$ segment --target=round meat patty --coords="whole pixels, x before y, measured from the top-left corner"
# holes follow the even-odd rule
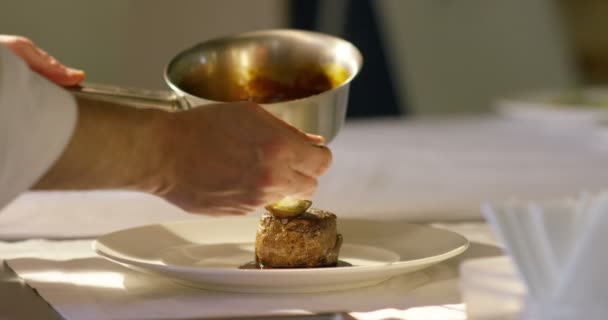
[[[305,212],[293,218],[279,218],[269,213],[265,213],[261,218],[256,235],[255,254],[256,261],[261,267],[280,268],[304,268],[333,266],[337,264],[342,238],[337,232],[336,215],[327,211],[311,208]]]

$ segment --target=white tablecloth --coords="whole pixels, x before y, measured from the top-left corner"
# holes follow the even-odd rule
[[[335,163],[321,184],[316,203],[324,207],[333,208],[340,213],[355,216],[377,215],[381,218],[399,217],[417,221],[477,219],[481,218],[479,204],[484,201],[501,201],[509,198],[535,199],[569,196],[584,190],[595,191],[608,186],[608,141],[605,128],[561,127],[487,117],[473,118],[455,118],[363,121],[350,123],[331,145],[335,155]]]

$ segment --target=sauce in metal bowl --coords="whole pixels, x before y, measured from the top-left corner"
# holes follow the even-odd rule
[[[209,71],[207,66],[203,65],[184,76],[180,84],[180,88],[189,93],[210,100],[227,102],[240,101],[251,101],[262,104],[274,103],[299,99],[318,94],[339,86],[347,80],[349,75],[347,70],[343,67],[336,65],[321,66],[317,65],[309,65],[290,67],[277,65],[271,67],[267,66],[262,69],[252,69],[238,76],[231,74],[210,79],[210,72],[216,73],[218,71]],[[218,84],[217,81],[231,81],[235,84]]]

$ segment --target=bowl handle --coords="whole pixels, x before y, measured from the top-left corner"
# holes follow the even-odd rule
[[[160,90],[151,90],[135,88],[129,88],[103,84],[90,83],[86,82],[80,85],[66,88],[76,96],[95,100],[111,102],[134,107],[145,108],[153,108],[162,109],[168,111],[177,111],[189,109],[188,103],[182,98],[178,96],[173,92]]]

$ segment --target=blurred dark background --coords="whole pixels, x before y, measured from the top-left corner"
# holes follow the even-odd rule
[[[336,0],[329,1],[317,0],[291,0],[289,6],[289,13],[290,23],[293,28],[325,32],[349,40],[364,53],[364,66],[356,81],[352,83],[349,106],[347,117],[360,117],[391,116],[407,114],[407,106],[399,106],[395,92],[395,88],[389,68],[389,64],[373,5],[371,0],[360,0],[356,1]]]
[[[178,2],[159,0],[110,0],[95,2],[72,0],[41,1],[35,0],[3,1],[0,7],[0,33],[27,35],[52,54],[68,64],[85,69],[90,81],[154,89],[166,88],[162,78],[162,70],[169,59],[182,49],[211,38],[250,30],[274,28],[296,28],[320,31],[345,38],[361,49],[365,59],[362,72],[352,85],[348,116],[351,120],[356,118],[486,113],[491,112],[497,99],[530,91],[608,84],[608,39],[603,32],[608,29],[608,2],[603,0],[521,0],[499,1],[476,0],[464,1],[414,0],[182,0]]]

